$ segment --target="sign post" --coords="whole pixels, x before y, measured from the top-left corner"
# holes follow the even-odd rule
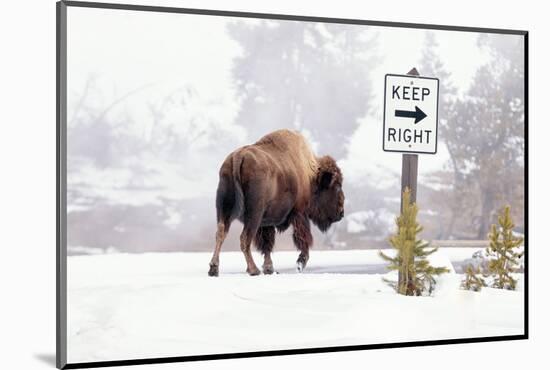
[[[437,154],[437,143],[439,80],[435,78],[420,77],[419,72],[414,68],[405,75],[387,74],[385,78],[383,135],[383,151],[402,152],[401,196],[401,213],[403,209],[403,193],[407,187],[411,191],[410,202],[415,204],[417,193],[418,154]],[[398,285],[402,282],[401,274],[399,274]]]

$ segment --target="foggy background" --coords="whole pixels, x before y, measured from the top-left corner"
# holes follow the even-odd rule
[[[219,167],[227,155],[237,147],[255,142],[263,135],[279,128],[297,129],[305,135],[318,155],[329,154],[336,158],[344,174],[346,217],[326,234],[315,233],[314,249],[375,248],[385,247],[399,209],[401,154],[382,152],[382,126],[384,75],[390,73],[404,74],[415,66],[421,75],[440,78],[439,142],[437,155],[419,155],[418,203],[420,208],[419,221],[425,228],[422,238],[440,240],[484,240],[497,211],[510,203],[518,232],[523,232],[524,167],[524,53],[522,36],[266,20],[69,7],[68,14],[68,143],[67,153],[68,253],[77,254],[111,252],[188,251],[213,250],[215,227],[215,196]],[[223,250],[237,250],[241,224],[236,220]],[[278,236],[277,250],[292,248],[289,235]]]

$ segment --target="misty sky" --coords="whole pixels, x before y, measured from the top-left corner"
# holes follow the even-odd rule
[[[94,199],[101,199],[109,203],[134,205],[165,204],[166,200],[202,197],[212,198],[215,192],[218,169],[225,156],[236,147],[256,141],[259,137],[249,137],[246,128],[235,123],[240,104],[232,74],[234,59],[244,53],[240,45],[229,36],[226,26],[231,22],[244,22],[253,26],[260,20],[211,16],[68,7],[68,129],[91,148],[93,155],[106,157],[104,165],[99,166],[71,152],[71,144],[82,146],[79,140],[76,144],[69,141],[68,176],[69,191],[78,190],[69,199],[68,212],[86,209],[93,205]],[[349,139],[347,156],[339,161],[347,182],[359,184],[367,181],[374,187],[385,188],[397,186],[401,168],[401,154],[382,152],[382,121],[384,78],[386,73],[403,74],[419,64],[425,42],[426,30],[349,25],[349,27],[361,27],[377,38],[373,50],[364,50],[365,56],[372,52],[381,58],[370,73],[371,85],[364,88],[372,90],[371,113],[359,119],[357,128]],[[82,124],[87,113],[104,111],[112,132],[146,143],[156,140],[159,124],[164,131],[183,137],[195,134],[186,122],[193,122],[219,134],[225,142],[215,142],[207,136],[200,136],[176,154],[153,156],[138,152],[134,158],[126,158],[122,165],[113,166],[101,147],[101,134],[89,139],[75,131],[76,124]],[[477,45],[478,34],[469,32],[431,31],[439,45],[436,52],[451,75],[452,82],[461,94],[467,91],[478,68],[490,59]],[[447,165],[449,157],[445,145],[439,144],[437,155],[421,155],[419,163],[419,182],[426,175]],[[176,227],[182,220],[182,213],[165,205],[165,225]],[[161,112],[159,122],[155,122],[151,114],[153,108]],[[286,21],[267,21],[274,27]],[[291,127],[293,122],[282,122],[280,127]],[[185,107],[178,107],[176,103],[185,99]],[[314,138],[310,138],[313,149],[318,146]],[[155,175],[142,176],[137,173],[151,173]],[[324,26],[318,23],[317,28],[322,31]]]
[[[105,102],[138,89],[140,90],[124,102],[124,109],[133,117],[136,134],[145,137],[150,133],[152,122],[147,116],[147,105],[183,85],[192,86],[200,98],[193,107],[199,115],[207,115],[227,125],[231,124],[239,108],[231,78],[231,60],[242,52],[239,45],[227,35],[225,29],[227,22],[235,22],[235,18],[162,13],[80,8],[70,8],[69,13],[68,34],[69,118],[74,105],[72,99],[78,99],[78,94],[92,75],[96,80],[96,87],[102,91]],[[362,118],[360,127],[351,139],[350,158],[343,163],[352,175],[364,173],[367,169],[384,177],[387,172],[399,171],[400,154],[381,152],[381,132],[382,96],[385,73],[404,73],[418,64],[422,51],[426,30],[383,27],[369,27],[369,31],[378,35],[376,52],[384,58],[373,72],[374,100],[374,115]],[[488,58],[476,45],[477,34],[466,32],[435,31],[439,46],[438,53],[452,75],[453,82],[462,92],[467,89],[476,70]],[[443,144],[437,156],[422,156],[420,174],[439,168],[448,160]],[[237,19],[254,24],[257,20]],[[387,180],[393,181],[395,175],[391,174]],[[253,141],[258,138],[248,138]]]

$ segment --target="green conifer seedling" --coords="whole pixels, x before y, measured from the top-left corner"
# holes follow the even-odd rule
[[[486,285],[485,281],[481,275],[481,271],[480,267],[474,268],[472,264],[469,264],[466,269],[465,273],[465,277],[461,284],[461,287],[466,290],[479,291]]]
[[[495,288],[504,289],[515,290],[517,282],[511,274],[517,271],[519,264],[519,259],[523,256],[523,252],[518,249],[523,243],[523,238],[514,235],[513,230],[515,226],[510,215],[510,206],[506,206],[504,210],[498,218],[498,222],[499,226],[493,224],[488,235],[490,243],[486,250],[486,255],[490,258],[488,264],[488,272],[495,277],[491,286]]]
[[[417,239],[418,235],[423,229],[416,220],[418,209],[416,203],[410,204],[410,191],[407,187],[404,192],[403,197],[403,208],[400,216],[396,218],[397,230],[396,234],[389,239],[391,245],[396,251],[395,257],[390,257],[380,251],[379,254],[385,261],[389,262],[388,270],[397,270],[399,274],[399,278],[397,282],[385,280],[400,294],[412,296],[417,296],[425,294],[431,294],[435,286],[434,276],[450,271],[444,267],[434,267],[430,265],[427,257],[438,249],[436,248],[429,249],[429,243],[422,240]]]

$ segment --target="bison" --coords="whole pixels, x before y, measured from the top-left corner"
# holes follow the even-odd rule
[[[234,151],[224,160],[219,172],[219,181],[216,197],[217,221],[216,243],[208,274],[216,277],[219,272],[219,256],[222,244],[229,230],[231,223],[236,219],[240,220],[244,226],[240,238],[240,246],[246,260],[248,274],[257,276],[260,272],[253,259],[250,248],[252,241],[264,256],[263,273],[270,274],[274,272],[271,254],[275,240],[275,231],[283,232],[292,225],[294,244],[300,252],[297,262],[297,268],[299,272],[303,271],[309,259],[309,249],[313,242],[310,226],[310,220],[324,233],[334,222],[340,221],[344,215],[344,194],[342,188],[343,176],[334,159],[330,156],[316,157],[303,136],[297,132],[289,130],[278,130],[263,137],[254,144],[245,146]]]

